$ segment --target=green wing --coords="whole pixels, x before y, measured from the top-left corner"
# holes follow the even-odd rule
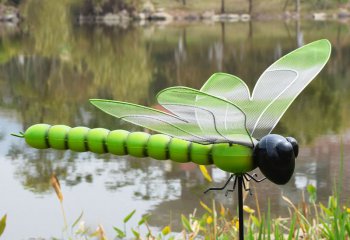
[[[111,115],[129,122],[155,131],[186,140],[204,144],[224,142],[237,143],[248,146],[253,146],[253,142],[245,127],[245,115],[240,109],[233,104],[227,101],[191,88],[179,87],[174,87],[161,91],[158,95],[158,100],[161,105],[168,109],[170,113],[164,112],[143,106],[125,102],[97,99],[90,100],[91,103],[103,111]]]
[[[160,92],[157,97],[158,102],[169,111],[180,117],[189,121],[189,127],[197,129],[201,132],[201,136],[205,136],[215,142],[225,142],[238,143],[243,145],[252,146],[253,144],[251,137],[246,128],[246,117],[242,110],[232,103],[223,99],[201,92],[197,90],[185,87],[171,87]]]
[[[126,102],[108,100],[100,99],[91,99],[90,102],[95,106],[108,114],[148,129],[186,140],[197,142],[209,143],[205,138],[204,138],[199,135],[194,131],[188,128],[188,121],[174,115],[151,108],[139,105]]]
[[[243,110],[247,117],[247,128],[252,136],[258,139],[270,133],[288,108],[295,99],[301,92],[315,77],[320,72],[327,62],[330,56],[331,50],[331,46],[328,40],[323,39],[313,42],[295,50],[279,59],[263,72],[257,82],[253,92],[251,95],[247,86],[242,80],[235,76],[227,74],[221,73],[214,74],[204,85],[201,89],[201,91],[223,98],[233,103]]]

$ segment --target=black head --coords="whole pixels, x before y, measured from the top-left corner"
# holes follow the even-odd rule
[[[266,178],[275,183],[280,185],[285,184],[289,181],[294,171],[295,165],[295,159],[298,155],[298,143],[294,138],[290,137],[286,138],[282,136],[274,134],[269,134],[261,139],[254,149],[254,161]]]

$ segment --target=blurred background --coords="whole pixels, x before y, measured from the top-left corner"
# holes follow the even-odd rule
[[[113,226],[122,227],[124,217],[136,208],[136,215],[127,223],[134,227],[143,214],[151,214],[150,226],[156,230],[170,224],[174,231],[181,230],[180,215],[192,213],[201,201],[210,204],[212,199],[234,210],[236,205],[236,193],[226,197],[223,191],[205,195],[203,191],[209,187],[223,184],[229,175],[214,167],[207,168],[215,182],[206,181],[197,165],[154,160],[149,158],[138,159],[127,156],[98,155],[90,153],[79,154],[70,151],[38,150],[29,148],[24,141],[9,135],[23,131],[35,123],[62,124],[73,126],[102,127],[112,129],[143,130],[105,114],[89,104],[89,98],[104,98],[130,102],[157,108],[156,93],[164,88],[180,85],[199,89],[214,72],[224,72],[240,76],[252,90],[261,73],[278,58],[295,49],[314,40],[325,38],[331,41],[333,47],[331,59],[323,70],[295,101],[275,128],[274,133],[296,137],[301,147],[300,154],[297,160],[295,173],[289,183],[280,187],[267,181],[251,186],[263,210],[270,200],[272,216],[284,216],[288,210],[280,195],[285,195],[296,204],[302,200],[307,184],[317,187],[317,200],[327,201],[337,181],[344,183],[341,198],[345,205],[349,201],[350,169],[350,28],[350,1],[322,0],[305,1],[301,0],[209,0],[72,0],[50,1],[28,0],[2,0],[0,8],[0,215],[7,213],[7,224],[3,239],[62,238],[64,222],[59,202],[50,184],[50,176],[55,173],[60,182],[64,199],[63,204],[67,220],[71,224],[83,211],[85,224],[94,228],[100,224],[104,226],[107,235],[113,235]],[[252,208],[256,207],[255,197],[248,196],[244,203]]]

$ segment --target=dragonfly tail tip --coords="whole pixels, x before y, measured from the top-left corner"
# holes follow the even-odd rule
[[[19,134],[11,133],[11,135],[15,137],[24,138],[24,133],[23,132],[19,132]]]

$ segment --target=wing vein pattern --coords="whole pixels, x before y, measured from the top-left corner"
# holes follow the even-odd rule
[[[320,72],[327,62],[330,56],[331,50],[331,45],[329,40],[324,39],[315,41],[293,51],[279,59],[263,72],[256,84],[251,95],[246,84],[239,78],[229,74],[221,73],[217,73],[211,76],[201,89],[201,91],[227,100],[235,104],[246,114],[247,128],[252,137],[259,139],[271,132],[290,105],[302,91],[315,77]]]
[[[236,106],[232,103],[228,101],[194,89],[183,87],[174,87],[163,90],[158,94],[157,99],[160,105],[165,108],[164,112],[159,110],[125,102],[99,99],[93,99],[89,101],[97,107],[108,114],[148,129],[175,137],[186,140],[196,142],[203,144],[218,143],[223,143],[227,142],[240,144],[252,147],[253,143],[247,129],[245,128],[246,122],[245,114]]]

